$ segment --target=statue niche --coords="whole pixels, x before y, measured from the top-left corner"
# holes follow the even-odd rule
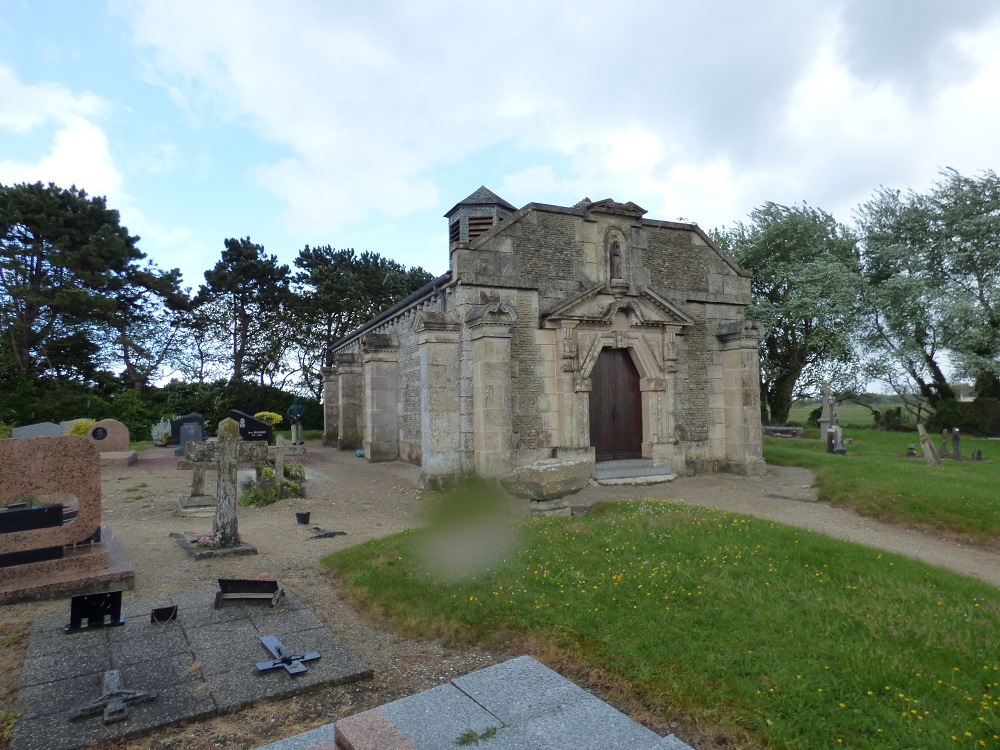
[[[613,280],[619,280],[624,279],[622,265],[622,252],[620,242],[616,239],[612,241],[609,251],[610,259],[610,278]]]

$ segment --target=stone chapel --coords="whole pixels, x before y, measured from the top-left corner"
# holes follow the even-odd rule
[[[325,441],[347,449],[363,448],[367,461],[405,460],[419,464],[429,484],[467,472],[496,477],[539,459],[570,457],[603,461],[643,458],[681,474],[721,470],[745,474],[762,474],[758,325],[744,317],[751,299],[750,274],[720,250],[697,225],[648,219],[637,204],[584,199],[570,208],[531,202],[519,210],[483,186],[448,212],[450,270],[331,346],[330,366],[324,369]]]

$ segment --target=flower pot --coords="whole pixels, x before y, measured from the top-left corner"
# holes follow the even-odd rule
[[[310,512],[296,512],[295,514],[297,523],[305,525],[310,523]]]

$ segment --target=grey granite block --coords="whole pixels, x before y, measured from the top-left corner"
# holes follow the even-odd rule
[[[124,721],[118,722],[105,726],[101,715],[70,722],[72,726],[87,730],[102,728],[109,736],[122,737],[142,733],[151,729],[185,720],[194,720],[216,714],[216,706],[210,694],[203,685],[193,683],[179,684],[160,691],[149,691],[157,694],[152,701],[128,704],[128,718]],[[125,689],[146,689],[145,685],[130,684],[125,680]]]
[[[306,732],[301,733],[258,748],[258,750],[337,750],[335,742],[336,737],[334,724],[331,723]]]
[[[56,620],[59,624],[55,627],[33,628],[26,658],[31,659],[44,654],[56,653],[70,649],[74,650],[98,647],[102,644],[106,644],[110,632],[121,628],[102,628],[66,634],[62,628],[69,619],[67,614]]]
[[[430,750],[434,748],[454,748],[459,737],[467,732],[472,731],[480,734],[492,728],[503,726],[500,720],[453,685],[447,684],[383,705],[380,710],[418,750]]]
[[[64,648],[56,651],[44,652],[26,659],[22,676],[22,685],[26,686],[44,683],[59,679],[65,679],[96,672],[103,672],[111,668],[111,659],[109,646],[106,639],[94,639],[81,646],[68,641]]]
[[[195,658],[202,666],[202,671],[207,677],[251,666],[269,656],[259,642],[259,634],[249,621],[240,621],[231,624],[227,623],[224,628],[217,626],[198,629],[189,634],[189,641]],[[215,630],[211,638],[201,637],[204,631]]]
[[[14,736],[10,744],[10,750],[73,750],[111,736],[99,722],[82,725],[77,722],[68,722],[63,714],[51,714],[44,716],[18,721],[14,728]]]
[[[163,661],[174,655],[191,653],[185,633],[180,627],[158,626],[151,626],[147,624],[147,628],[156,628],[152,630],[143,629],[129,633],[129,637],[111,638],[109,640],[113,668],[118,668],[144,661]]]
[[[18,696],[17,708],[21,715],[19,722],[25,719],[56,714],[65,718],[69,713],[102,694],[104,683],[104,672],[93,672],[88,674],[66,679],[27,686],[23,687]]]
[[[558,706],[502,730],[490,742],[490,750],[512,750],[516,748],[572,748],[576,750],[665,750],[664,739],[590,694],[585,698]]]
[[[513,724],[561,705],[589,697],[589,693],[529,656],[523,656],[453,679],[453,684],[507,724]]]
[[[190,652],[171,656],[157,662],[153,668],[147,663],[142,662],[127,664],[121,667],[123,683],[126,689],[161,692],[182,684],[205,685],[205,680],[199,665]]]
[[[19,701],[20,716],[10,750],[71,750],[104,738],[129,736],[181,721],[200,718],[263,698],[287,696],[322,685],[337,684],[371,676],[371,670],[327,629],[298,598],[290,595],[272,609],[266,602],[228,603],[214,611],[215,589],[204,589],[174,595],[127,600],[126,612],[138,612],[121,627],[66,634],[62,630],[69,612],[48,612],[36,618],[25,664]],[[157,693],[153,701],[129,705],[129,719],[104,727],[102,716],[70,721],[69,713],[101,697],[106,669],[121,668],[124,689]],[[310,663],[308,673],[292,678],[284,671],[259,674],[254,665],[271,657],[258,640],[261,634],[251,618],[267,627],[295,652],[320,651],[322,658]],[[148,614],[154,606],[178,605],[179,620],[162,624],[150,624]]]
[[[248,613],[250,621],[254,624],[262,635],[268,634],[281,635],[293,632],[323,627],[323,623],[310,609],[299,609],[282,611],[260,610],[253,611]]]

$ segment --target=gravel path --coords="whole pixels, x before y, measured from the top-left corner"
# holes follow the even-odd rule
[[[194,725],[174,727],[114,748],[143,749],[230,747],[254,747],[442,683],[458,675],[495,663],[511,655],[473,648],[451,649],[435,641],[402,638],[344,603],[334,583],[316,571],[320,558],[330,552],[420,525],[419,468],[404,463],[370,464],[354,455],[309,442],[302,460],[307,470],[308,498],[287,500],[265,508],[239,508],[240,535],[258,548],[258,556],[191,561],[168,536],[177,531],[191,538],[211,532],[212,518],[180,517],[177,497],[190,492],[191,472],[178,470],[171,449],[147,449],[133,466],[102,469],[104,516],[137,569],[135,595],[148,595],[214,585],[218,577],[275,577],[305,600],[333,631],[374,667],[375,679],[357,685],[332,688],[248,709]],[[975,547],[867,519],[817,501],[809,470],[774,466],[765,477],[700,476],[648,487],[589,487],[571,499],[574,506],[587,506],[598,500],[631,497],[670,498],[727,511],[767,518],[917,558],[1000,585],[1000,549]],[[65,607],[65,601],[7,605],[0,610],[0,634],[28,627],[40,611]],[[8,649],[0,666],[0,710],[12,708],[20,675],[16,649]],[[311,541],[309,527],[296,524],[296,511],[310,511],[311,525],[347,532],[343,536]],[[729,747],[725,738],[689,737],[703,749]]]

